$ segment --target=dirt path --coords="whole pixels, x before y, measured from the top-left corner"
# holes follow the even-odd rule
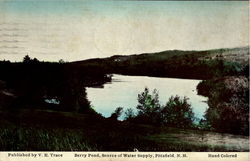
[[[180,137],[183,137],[184,140],[195,142],[206,144],[214,145],[231,147],[232,148],[239,151],[245,151],[249,149],[249,137],[247,136],[233,135],[229,134],[211,133],[206,133],[204,134],[199,134],[185,135],[181,135],[180,133]]]
[[[190,143],[191,144],[204,144],[214,146],[223,146],[227,149],[231,151],[249,151],[249,137],[247,136],[236,135],[221,133],[201,131],[198,131],[197,133],[193,130],[180,130],[180,131],[172,133],[168,133],[157,135],[154,136],[155,139],[168,140],[176,140]]]

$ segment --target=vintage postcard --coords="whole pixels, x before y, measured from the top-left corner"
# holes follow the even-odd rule
[[[242,161],[249,160],[249,1],[213,1],[117,0],[0,0],[0,161],[11,160],[122,160],[236,160]]]

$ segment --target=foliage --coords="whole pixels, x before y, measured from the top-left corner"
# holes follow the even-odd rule
[[[197,125],[196,123],[196,126],[198,129],[210,131],[208,130],[214,130],[211,126],[210,122],[209,124],[208,121],[205,119],[201,119]]]
[[[133,109],[132,108],[128,108],[125,112],[125,120],[129,120],[128,121],[133,119],[133,117],[134,119],[136,115],[135,114]]]
[[[152,94],[149,93],[149,89],[147,88],[145,88],[143,92],[140,94],[138,94],[138,104],[136,108],[137,108],[138,112],[138,116],[143,122],[148,123],[150,122],[155,124],[159,124],[161,118],[160,117],[161,106],[159,102],[159,98],[157,90],[153,90]]]
[[[111,80],[101,71],[95,71],[95,69],[89,69],[83,68],[73,64],[63,63],[39,62],[36,58],[32,59],[27,54],[24,58],[24,62],[20,63],[11,63],[7,61],[0,61],[0,80],[6,82],[6,88],[11,89],[14,93],[16,97],[15,100],[5,109],[14,108],[41,108],[65,111],[73,111],[78,112],[87,113],[91,112],[90,103],[87,99],[85,88],[87,86],[103,84],[105,82]],[[43,101],[46,99],[51,99],[56,97],[60,104],[58,105],[50,104]]]
[[[0,131],[0,144],[1,150],[10,151],[21,151],[19,150],[25,151],[23,150],[30,151],[59,151],[66,150],[75,151],[79,150],[84,151],[92,151],[97,150],[95,146],[88,143],[87,142],[85,137],[84,139],[84,134],[81,130],[63,129],[48,129],[42,128],[42,129],[30,127],[28,128],[12,127],[8,127],[4,128],[2,127]]]
[[[38,63],[39,61],[37,58],[31,59],[29,55],[26,55],[23,59],[23,63]]]
[[[117,120],[121,115],[123,111],[123,107],[117,107],[113,113],[111,114],[110,119],[115,120]]]
[[[184,97],[183,99],[178,96],[172,97],[174,96],[171,96],[165,106],[160,105],[158,93],[156,89],[150,95],[148,87],[147,89],[146,87],[145,89],[142,93],[138,95],[138,103],[137,107],[138,113],[136,116],[126,117],[129,118],[134,118],[134,120],[144,123],[158,125],[163,125],[175,127],[185,128],[189,128],[193,126],[194,116],[191,106],[188,102],[188,98]],[[132,111],[129,111],[127,115],[133,115]]]
[[[23,59],[23,62],[29,62],[31,59],[27,54]]]
[[[139,103],[136,108],[138,109],[139,115],[144,115],[142,114],[149,115],[152,113],[160,110],[159,98],[157,90],[155,89],[152,94],[149,94],[149,89],[147,88],[145,88],[143,93],[142,91],[142,93],[138,95],[138,103]]]
[[[217,131],[230,133],[248,135],[249,133],[249,119],[248,121],[249,115],[249,80],[243,76],[232,76],[230,77],[224,77],[211,80],[202,81],[197,87],[198,93],[209,97],[208,103],[209,107],[205,113],[206,123],[209,126]]]
[[[167,125],[184,128],[191,127],[193,123],[194,119],[194,114],[192,111],[191,105],[187,102],[188,98],[185,97],[182,99],[178,96],[173,97],[172,95],[169,99],[169,100],[163,108],[161,112],[163,116],[164,123]]]
[[[62,59],[61,58],[58,62],[61,64],[65,63],[66,62]]]

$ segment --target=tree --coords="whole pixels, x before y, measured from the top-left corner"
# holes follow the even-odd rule
[[[145,114],[148,115],[159,110],[161,106],[160,106],[159,102],[159,98],[157,90],[155,88],[152,94],[149,94],[149,89],[146,87],[142,93],[138,95],[138,103],[139,103],[136,108],[138,109],[139,115]]]
[[[62,59],[60,59],[59,62],[61,64],[65,63],[66,62]]]
[[[237,134],[248,135],[249,133],[249,107],[248,103],[243,102],[245,101],[239,100],[242,98],[236,98],[235,101],[229,100],[232,102],[221,102],[214,106],[208,108],[205,115],[206,120],[208,123],[214,130],[222,132],[232,133]]]
[[[194,119],[194,114],[192,111],[191,105],[187,102],[188,98],[184,97],[182,100],[179,96],[172,97],[174,96],[171,96],[165,106],[166,107],[163,107],[161,112],[163,119],[164,124],[176,127],[186,128],[187,127],[191,127],[193,123]]]
[[[111,114],[110,119],[115,120],[119,119],[117,118],[120,117],[123,111],[123,107],[117,107],[113,113]]]
[[[34,63],[38,63],[40,61],[36,58],[35,58],[31,61]]]
[[[135,118],[136,115],[135,114],[132,108],[128,108],[125,112],[125,120],[130,120],[134,118]]]
[[[27,55],[23,58],[23,62],[26,63],[30,62],[31,61],[31,57],[30,59],[29,55]]]
[[[31,59],[29,55],[27,55],[23,58],[23,62],[26,63],[38,63],[39,61],[37,58]]]
[[[136,108],[137,108],[138,112],[138,116],[140,119],[142,121],[146,123],[151,123],[156,124],[154,123],[159,123],[161,118],[160,119],[160,114],[161,106],[159,102],[159,99],[158,92],[155,88],[152,93],[152,94],[149,93],[149,89],[146,87],[142,93],[138,95],[138,103],[139,103]]]
[[[211,130],[215,130],[217,131],[230,133],[248,135],[249,133],[249,81],[246,77],[238,76],[223,77],[211,80],[204,81],[198,85],[198,92],[201,94],[209,97],[208,102],[209,107],[206,111],[204,116],[206,120],[207,125],[209,125]]]
[[[87,95],[85,87],[82,85],[82,81],[75,76],[76,77],[69,77],[69,75],[63,83],[62,81],[62,85],[58,86],[59,90],[59,96],[62,108],[63,109],[67,111],[75,111],[83,113],[87,113],[90,108],[90,102],[87,100],[86,95]]]
[[[177,127],[186,128],[192,127],[194,119],[194,114],[192,111],[191,105],[187,102],[188,98],[184,97],[183,99],[178,96],[172,97],[174,96],[171,96],[165,106],[161,106],[159,102],[159,98],[158,93],[156,89],[155,88],[151,95],[148,88],[145,88],[144,92],[138,95],[138,101],[139,103],[136,108],[137,108],[138,112],[137,116],[134,116],[133,120],[137,122],[149,124],[159,125],[157,126],[165,125]],[[126,113],[128,119],[130,117],[128,116],[133,116],[133,111],[131,110]]]

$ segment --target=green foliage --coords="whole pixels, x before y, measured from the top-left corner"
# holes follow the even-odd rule
[[[206,112],[205,117],[207,121],[211,126],[211,127],[215,127],[213,128],[218,129],[220,127],[219,122],[220,116],[219,112],[217,108],[208,108],[208,110]]]
[[[125,112],[125,120],[133,120],[131,119],[135,118],[136,115],[135,114],[133,109],[132,108],[128,108]]]
[[[153,90],[152,94],[149,93],[149,89],[147,88],[146,87],[142,93],[138,95],[138,104],[136,108],[137,108],[138,112],[138,116],[143,122],[148,123],[159,124],[159,123],[161,120],[160,116],[161,106],[159,102],[159,98],[157,90]]]
[[[224,62],[224,70],[223,72],[227,75],[236,75],[242,71],[244,67],[238,63],[236,62]]]
[[[212,128],[210,123],[205,119],[202,119],[198,122],[200,123],[196,125],[197,128],[203,130],[213,130],[213,128]]]
[[[210,129],[222,132],[247,135],[249,134],[249,119],[248,121],[249,115],[249,81],[246,77],[240,76],[232,76],[230,77],[226,77],[210,80],[202,81],[197,87],[198,93],[209,97],[208,102],[209,107],[205,113],[206,123],[207,127],[210,127]]]
[[[139,103],[136,108],[138,109],[139,115],[149,115],[160,110],[161,105],[159,103],[159,98],[157,90],[155,89],[152,94],[149,94],[149,89],[147,88],[145,88],[143,93],[142,91],[142,93],[138,95],[138,103]]]
[[[84,134],[81,130],[61,129],[42,129],[30,127],[29,128],[11,127],[3,128],[3,126],[0,130],[0,149],[6,151],[16,151],[20,150],[25,151],[23,150],[32,151],[61,151],[65,150],[76,151],[82,150],[80,151],[93,151],[97,149],[94,145],[90,145],[83,136]]]
[[[248,135],[249,133],[249,122],[248,118],[249,118],[248,104],[241,102],[242,103],[237,102],[233,102],[225,103],[227,102],[222,102],[220,103],[219,103],[215,106],[210,106],[208,110],[206,112],[205,117],[208,123],[211,127],[217,131],[230,133]]]
[[[167,125],[184,128],[191,127],[193,123],[194,119],[194,114],[192,111],[191,105],[187,102],[188,98],[184,97],[182,100],[179,96],[172,97],[174,96],[171,96],[166,104],[165,108],[164,106],[161,112],[163,116],[164,123]]]
[[[165,125],[169,126],[185,128],[189,128],[193,126],[194,116],[191,106],[188,102],[188,98],[184,97],[182,100],[179,96],[172,97],[174,96],[171,96],[165,106],[160,105],[158,93],[156,89],[150,95],[148,87],[147,89],[146,87],[145,89],[142,93],[138,95],[138,102],[139,104],[137,105],[138,115],[134,117],[136,119],[143,123],[149,123],[159,125]]]

